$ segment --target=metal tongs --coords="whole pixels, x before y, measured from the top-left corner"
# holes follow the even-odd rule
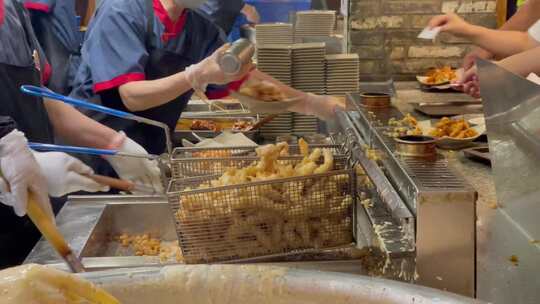
[[[163,129],[165,134],[167,151],[170,156],[172,153],[172,145],[170,129],[167,125],[161,122],[138,116],[131,113],[113,109],[103,106],[59,94],[52,91],[47,88],[29,85],[21,85],[21,91],[26,94],[39,97],[47,98],[53,100],[60,101],[73,106],[82,108],[129,120],[161,128]],[[121,156],[133,156],[124,154]]]
[[[102,156],[106,155],[113,156],[121,156],[152,159],[158,159],[160,156],[149,154],[134,154],[122,152],[115,150],[99,149],[80,147],[36,143],[29,143],[28,146],[32,149],[38,151],[51,151],[68,153],[92,155],[97,155]],[[96,175],[95,174],[87,176],[100,184],[106,185],[115,189],[132,192],[135,191],[150,194],[157,194],[153,188],[143,185],[137,184],[127,180],[123,180],[100,175]]]

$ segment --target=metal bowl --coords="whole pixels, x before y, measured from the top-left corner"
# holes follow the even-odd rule
[[[379,93],[364,93],[360,94],[361,103],[364,107],[371,108],[387,108],[391,106],[391,97],[389,94]]]
[[[396,144],[396,153],[403,156],[420,157],[435,157],[437,152],[436,147],[436,139],[432,137],[428,136],[420,135],[406,135],[394,139]]]
[[[446,303],[463,304],[484,303],[473,299],[429,288],[387,280],[355,275],[326,272],[251,265],[192,265],[188,266],[171,266],[160,269],[137,269],[108,271],[82,274],[83,277],[103,287],[123,303],[138,304],[158,302],[162,304],[191,303],[286,303],[292,304],[323,303],[343,304],[347,303],[416,304]]]

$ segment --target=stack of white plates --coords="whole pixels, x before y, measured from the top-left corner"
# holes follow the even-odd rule
[[[269,74],[285,84],[290,85],[292,84],[292,65],[293,67],[291,45],[271,44],[265,45],[258,45],[257,66],[259,70]]]
[[[266,24],[260,24],[256,25],[256,41],[258,45],[267,44],[293,44],[294,35],[293,28],[292,24],[284,23],[268,23]]]
[[[292,84],[294,88],[305,92],[309,92],[317,94],[325,94],[325,61],[326,49],[324,43],[304,43],[302,44],[294,44],[292,48],[293,56],[293,69],[292,74],[293,78]]]
[[[334,32],[335,25],[336,21],[336,11],[321,11],[313,10],[311,11],[300,11],[296,13],[295,36],[298,37],[321,36],[331,36]]]
[[[310,134],[319,133],[319,120],[315,116],[305,115],[297,113],[294,113],[293,118],[293,128],[292,133],[299,137]]]
[[[341,54],[337,55],[326,55],[326,95],[342,96],[347,93],[358,92],[359,90],[359,58],[358,54]]]
[[[260,129],[260,133],[265,139],[269,140],[273,140],[279,136],[290,135],[292,130],[293,122],[293,113],[285,113],[280,115],[270,122],[264,125]],[[261,119],[266,116],[262,115]]]

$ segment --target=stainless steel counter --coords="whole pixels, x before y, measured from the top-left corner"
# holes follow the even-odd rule
[[[480,299],[497,302],[501,292],[499,287],[505,284],[510,285],[510,281],[495,273],[502,270],[510,274],[515,267],[509,260],[512,248],[501,248],[501,252],[493,252],[493,240],[490,240],[490,227],[487,223],[494,217],[500,215],[497,211],[497,203],[494,185],[490,167],[467,159],[459,152],[447,151],[443,153],[450,159],[452,166],[478,191],[479,197],[477,204],[477,295]],[[97,203],[95,198],[73,197],[60,213],[57,218],[57,224],[69,243],[77,253],[83,253],[84,265],[92,270],[104,269],[121,266],[129,267],[134,266],[146,266],[159,265],[159,261],[155,258],[132,257],[124,258],[107,258],[84,255],[91,250],[83,248],[90,238],[99,219],[108,205],[121,204],[138,205],[142,204],[163,206],[166,202],[165,198],[153,197],[127,197],[102,197]],[[358,273],[364,273],[360,259],[342,261],[331,261],[308,263],[287,263],[295,267],[299,266],[303,268]],[[54,264],[62,268],[62,261],[49,245],[42,239],[26,259],[26,263]],[[398,83],[396,87],[398,92],[394,102],[402,112],[413,112],[412,107],[407,103],[415,100],[410,90],[417,87],[417,83]],[[407,100],[400,100],[399,90],[407,90]],[[518,282],[515,284],[539,284],[538,279],[527,282]],[[531,303],[525,299],[515,303]]]

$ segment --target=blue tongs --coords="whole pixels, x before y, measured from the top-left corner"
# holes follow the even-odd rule
[[[47,88],[29,85],[21,85],[21,91],[26,94],[39,97],[47,98],[53,100],[60,101],[73,106],[90,110],[125,119],[134,121],[161,128],[164,130],[166,141],[167,151],[171,156],[172,152],[172,144],[170,134],[170,128],[164,123],[135,115],[131,113],[113,109],[100,105],[77,99],[59,94],[52,91]],[[116,151],[115,154],[108,154],[112,151],[103,154],[104,150],[69,147],[65,148],[74,149],[78,151],[69,151],[73,153],[83,153],[83,149],[85,150],[84,154],[105,155],[121,155],[134,157],[134,155]],[[144,158],[148,158],[147,154]],[[142,157],[140,154],[138,157]]]

